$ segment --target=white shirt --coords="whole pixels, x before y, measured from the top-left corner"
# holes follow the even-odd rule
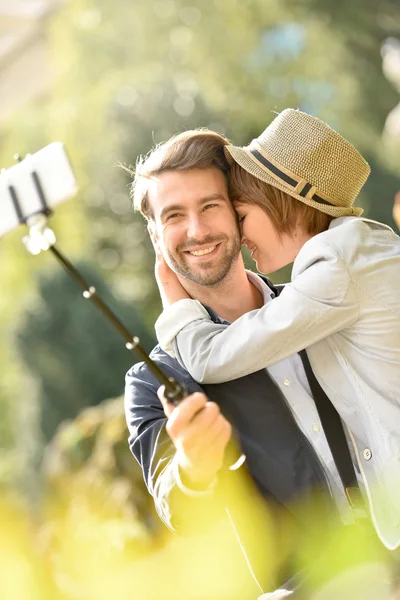
[[[334,460],[326,437],[319,416],[300,356],[296,353],[266,368],[268,372],[280,389],[295,419],[298,426],[313,447],[324,469],[332,495],[336,503],[344,524],[353,523],[354,519]],[[252,272],[248,271],[248,278],[263,294],[264,303],[270,302],[272,298],[270,289],[264,281]]]

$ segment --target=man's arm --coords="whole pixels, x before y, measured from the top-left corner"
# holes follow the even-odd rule
[[[209,403],[203,394],[196,393],[172,412],[170,407],[165,408],[169,414],[169,423],[164,413],[162,405],[156,394],[158,384],[145,366],[136,364],[126,376],[125,403],[126,418],[130,433],[129,444],[132,452],[142,467],[145,482],[154,499],[157,511],[162,520],[170,529],[184,533],[195,533],[205,530],[216,518],[222,518],[224,511],[225,482],[226,474],[221,468],[224,448],[230,436],[230,427],[214,403]],[[185,382],[190,392],[201,390],[193,381]],[[163,366],[168,375],[176,375]]]

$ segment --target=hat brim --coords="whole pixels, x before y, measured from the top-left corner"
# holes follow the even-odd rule
[[[351,216],[360,216],[363,212],[363,208],[352,206],[346,207],[331,205],[321,204],[313,200],[301,196],[295,192],[288,186],[274,178],[264,169],[256,161],[246,147],[238,147],[231,145],[224,145],[225,156],[230,164],[234,161],[249,173],[259,179],[277,188],[307,205],[334,217]]]

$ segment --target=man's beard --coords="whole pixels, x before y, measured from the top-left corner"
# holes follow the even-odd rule
[[[216,237],[209,236],[201,241],[193,239],[187,241],[177,248],[176,252],[173,254],[166,249],[167,261],[171,269],[178,275],[184,279],[188,280],[201,286],[210,287],[218,285],[228,274],[235,263],[238,259],[241,248],[241,241],[238,233],[230,239],[227,235]],[[184,252],[199,246],[209,245],[210,246],[218,244],[222,242],[223,246],[217,258],[213,258],[208,261],[201,262],[196,266],[188,265],[185,260],[185,256]]]

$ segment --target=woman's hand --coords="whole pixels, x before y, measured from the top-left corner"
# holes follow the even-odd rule
[[[181,284],[177,276],[167,264],[161,251],[157,240],[152,235],[151,239],[155,250],[156,257],[155,264],[155,277],[159,289],[162,302],[164,308],[182,299],[191,298],[189,296]]]

